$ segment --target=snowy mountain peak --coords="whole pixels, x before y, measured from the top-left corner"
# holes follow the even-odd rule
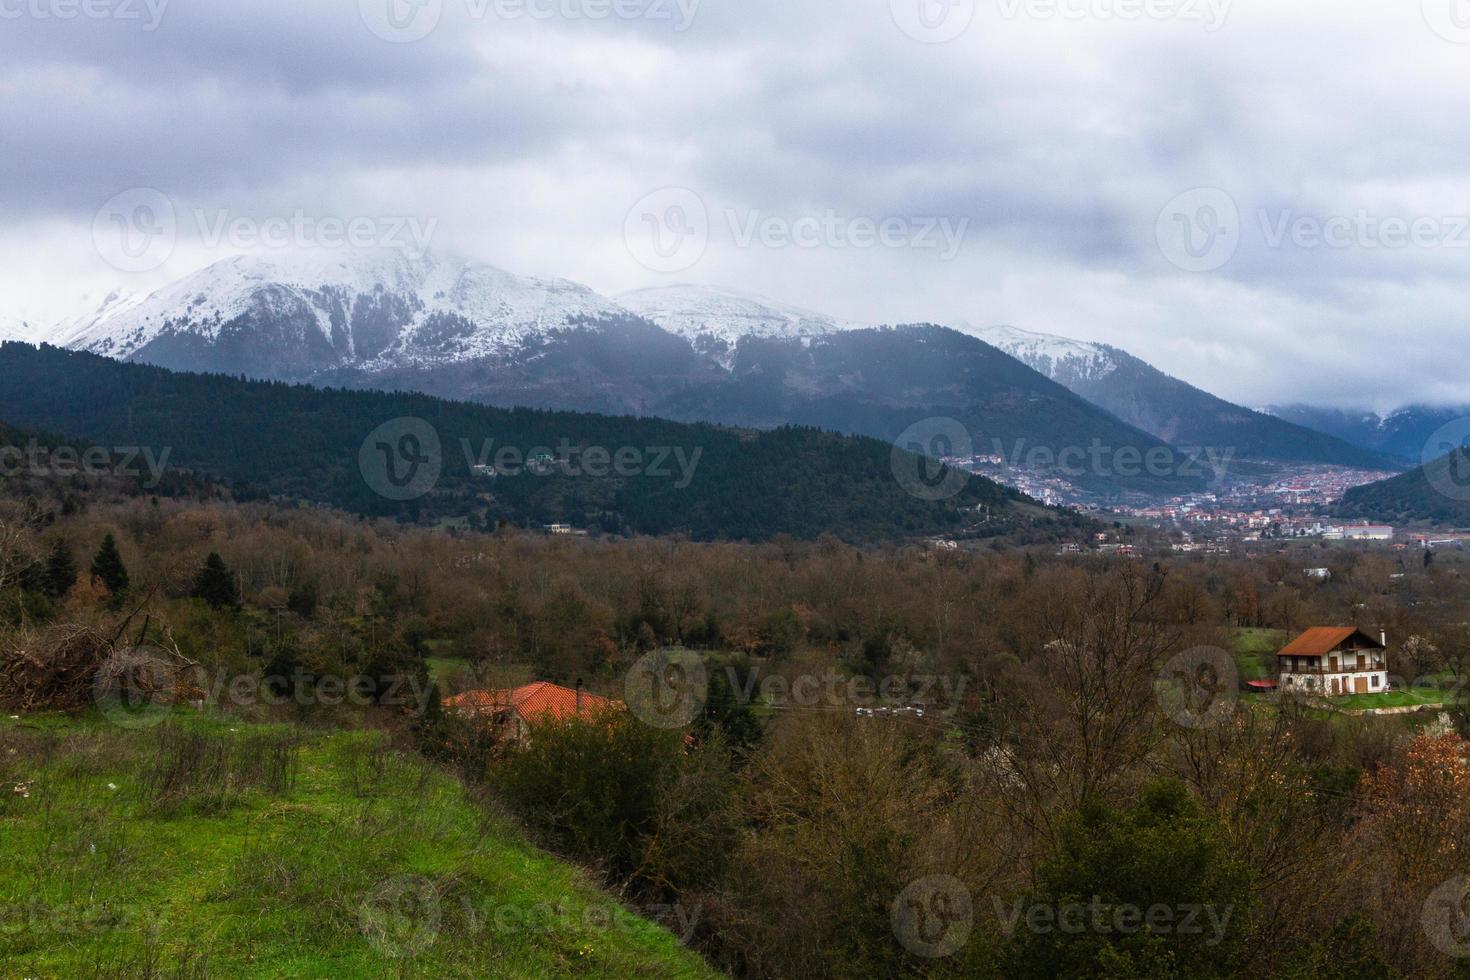
[[[1031,332],[1004,325],[968,328],[970,333],[1011,355],[1041,373],[1059,382],[1102,379],[1116,371],[1118,366],[1117,357],[1111,349],[1103,345],[1079,341],[1054,335]]]
[[[257,340],[282,342],[309,349],[313,371],[389,357],[400,363],[438,362],[492,355],[577,319],[623,312],[614,304],[575,282],[522,277],[482,263],[392,249],[332,250],[313,249],[244,255],[221,260],[145,297],[111,296],[98,310],[57,331],[59,344],[124,359],[161,344],[176,349],[232,342],[266,324],[276,336]]]
[[[632,290],[617,297],[620,303],[666,330],[690,339],[709,338],[733,345],[743,337],[783,339],[805,338],[865,326],[776,301],[756,294],[726,288],[689,284]]]

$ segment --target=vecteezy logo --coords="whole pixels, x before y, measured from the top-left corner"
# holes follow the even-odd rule
[[[361,18],[370,31],[380,39],[393,43],[408,43],[424,39],[437,28],[443,12],[443,0],[359,0],[359,10]]]
[[[359,925],[362,932],[379,951],[392,959],[408,959],[428,949],[437,940],[442,914],[438,890],[433,882],[421,876],[404,876],[383,881],[364,901],[359,910]]]
[[[360,470],[367,485],[385,499],[402,502],[417,499],[428,493],[436,486],[442,470],[443,456],[439,436],[433,426],[423,419],[409,417],[394,419],[378,427],[363,442],[359,455]]]
[[[669,187],[654,192],[644,197],[631,208],[625,219],[624,236],[626,246],[635,260],[652,271],[663,273],[681,272],[693,267],[703,256],[709,243],[709,214],[703,199],[695,191],[679,187]]]
[[[1432,31],[1445,40],[1458,44],[1470,43],[1470,0],[1421,0],[1421,14]]]
[[[923,420],[909,427],[895,440],[891,452],[891,468],[895,478],[902,488],[912,496],[925,501],[940,501],[949,499],[960,493],[969,482],[969,473],[940,462],[946,458],[968,458],[973,456],[973,440],[965,426],[953,418],[936,417]]]
[[[891,15],[896,25],[907,35],[917,41],[933,44],[943,43],[959,38],[970,26],[976,14],[976,0],[890,0]]]
[[[1161,252],[1168,261],[1186,272],[1209,272],[1221,268],[1233,258],[1240,244],[1241,223],[1238,207],[1229,194],[1219,188],[1204,187],[1193,189],[1175,197],[1160,212],[1156,224],[1156,239]]]
[[[669,649],[649,653],[634,664],[625,681],[625,698],[630,709],[640,721],[657,728],[679,728],[692,722],[702,708],[707,694],[708,674],[702,658],[695,652],[682,649]]]
[[[974,919],[971,894],[961,881],[950,876],[928,876],[914,882],[904,889],[890,906],[890,919],[895,936],[903,946],[915,955],[927,958],[939,958],[951,955],[963,947],[972,932]]]
[[[1457,958],[1470,957],[1470,879],[1461,874],[1445,882],[1432,891],[1426,899],[1422,909],[1421,920],[1427,936],[1435,948],[1446,955]]]
[[[1421,458],[1427,480],[1434,489],[1446,498],[1459,501],[1470,501],[1470,417],[1452,420],[1432,434],[1426,443]]]
[[[132,188],[113,197],[100,208],[94,218],[92,233],[95,250],[106,262],[118,270],[129,273],[149,272],[163,266],[173,254],[177,238],[177,217],[174,205],[168,196],[153,188]]]
[[[1187,728],[1208,728],[1217,726],[1227,720],[1233,712],[1239,685],[1238,671],[1232,656],[1224,650],[1213,647],[1197,647],[1185,651],[1170,659],[1155,679],[1155,694],[1163,711],[1174,723]]]

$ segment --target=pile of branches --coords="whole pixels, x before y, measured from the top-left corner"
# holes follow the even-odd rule
[[[197,665],[183,656],[168,636],[149,640],[147,620],[132,641],[126,638],[136,613],[112,625],[66,624],[14,633],[0,644],[0,709],[16,713],[47,711],[77,712],[119,698],[128,703],[173,703],[190,695],[188,679]]]

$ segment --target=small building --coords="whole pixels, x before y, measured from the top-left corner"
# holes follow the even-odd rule
[[[1388,688],[1386,653],[1386,634],[1381,632],[1377,639],[1354,627],[1313,627],[1301,634],[1277,654],[1282,691],[1293,690],[1328,696],[1385,692]]]
[[[591,717],[609,708],[621,708],[623,703],[585,692],[580,681],[574,689],[547,682],[538,682],[507,690],[479,690],[469,691],[444,699],[445,709],[462,717],[482,720],[503,730],[504,737],[511,741],[523,741],[533,724],[579,717]]]

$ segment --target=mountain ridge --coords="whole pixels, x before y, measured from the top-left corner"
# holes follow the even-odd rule
[[[1341,409],[1297,404],[1284,406],[1270,406],[1265,410],[1280,417],[1333,435],[1355,445],[1386,454],[1411,465],[1417,465],[1439,454],[1430,445],[1433,435],[1445,426],[1470,417],[1470,406],[1443,406],[1409,405],[1387,413],[1380,413],[1367,409]]]
[[[1120,349],[1006,327],[959,330],[924,323],[885,327],[839,318],[738,290],[686,284],[632,290],[612,300],[569,280],[529,278],[460,258],[383,249],[239,256],[222,260],[147,295],[110,294],[95,311],[54,332],[67,348],[181,370],[376,390],[403,389],[491,404],[639,415],[760,427],[799,423],[890,440],[925,418],[951,417],[972,428],[973,442],[1041,445],[1053,452],[1094,443],[1142,452],[1181,445],[1233,448],[1237,456],[1379,466],[1381,456],[1225,402],[1168,376]],[[1148,478],[1083,472],[1072,481],[1095,492],[1177,493],[1201,489],[1201,482],[1168,473]]]
[[[1327,463],[1365,468],[1388,468],[1392,461],[1379,451],[1359,446],[1328,433],[1232,403],[1167,374],[1137,356],[1114,346],[1027,332],[1008,326],[972,331],[1120,419],[1174,445],[1233,446],[1239,457],[1297,463]]]

